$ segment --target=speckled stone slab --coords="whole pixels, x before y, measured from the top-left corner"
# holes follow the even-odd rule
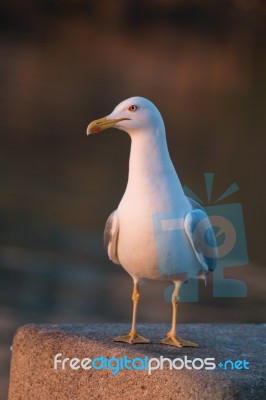
[[[165,346],[158,343],[165,335],[170,326],[163,324],[143,324],[138,326],[140,334],[151,339],[151,343],[147,345],[129,345],[122,343],[112,342],[112,338],[128,332],[129,324],[110,324],[36,325],[32,324],[21,327],[16,334],[13,342],[9,394],[8,400],[50,400],[125,399],[185,399],[205,400],[254,399],[258,400],[266,398],[265,372],[265,341],[266,325],[256,324],[195,324],[177,325],[180,336],[200,344],[200,348],[177,348]],[[215,358],[216,368],[212,370],[198,369],[168,369],[169,363],[165,361],[165,368],[152,371],[149,375],[147,370],[136,370],[122,369],[116,375],[112,369],[71,369],[67,363],[65,369],[54,369],[54,356],[60,352],[62,358],[93,358],[103,356],[107,358],[115,357],[119,359],[125,356],[131,360],[137,357],[144,359],[162,356],[171,360],[178,358],[192,360],[196,358]],[[202,363],[195,360],[195,365],[199,367]],[[183,364],[179,360],[175,365],[179,367]],[[245,368],[242,360],[246,361]],[[235,365],[238,360],[242,361]]]

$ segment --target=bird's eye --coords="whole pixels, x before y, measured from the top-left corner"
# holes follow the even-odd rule
[[[127,109],[132,112],[133,112],[137,111],[138,107],[136,105],[132,105]]]

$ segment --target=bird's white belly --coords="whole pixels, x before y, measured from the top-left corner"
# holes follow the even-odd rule
[[[158,231],[156,227],[156,217],[166,210],[171,211],[174,209],[171,201],[167,205],[165,201],[161,204],[152,204],[147,197],[143,201],[140,208],[135,201],[125,201],[126,206],[121,202],[118,208],[119,226],[119,235],[117,252],[120,263],[131,276],[139,279],[144,278],[156,280],[172,280],[176,279],[185,280],[192,276],[196,276],[201,267],[198,261],[184,229],[179,230],[177,242],[171,235],[171,232]],[[181,212],[180,217],[184,217],[187,211],[186,206]]]
[[[157,264],[156,248],[153,235],[152,224],[152,218],[147,216],[139,215],[132,213],[128,219],[119,219],[121,222],[119,226],[118,257],[121,264],[129,274],[133,277],[155,279],[161,279],[158,273]]]

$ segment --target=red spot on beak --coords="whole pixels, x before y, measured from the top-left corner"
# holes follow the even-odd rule
[[[94,126],[91,131],[93,132],[91,133],[97,133],[101,131],[101,128],[98,126]]]

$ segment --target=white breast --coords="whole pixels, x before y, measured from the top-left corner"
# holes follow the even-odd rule
[[[129,170],[129,175],[127,187],[123,197],[118,207],[119,227],[118,250],[118,256],[121,264],[132,277],[145,278],[163,280],[168,280],[173,277],[162,274],[158,267],[158,263],[156,241],[154,229],[154,215],[178,210],[180,217],[184,217],[191,207],[184,193],[170,158],[167,147],[165,136],[148,135],[136,137],[132,139]],[[188,255],[191,253],[191,262],[196,259],[188,239],[184,231],[181,236],[182,246],[187,248]],[[171,247],[165,250],[167,255],[171,253]]]

